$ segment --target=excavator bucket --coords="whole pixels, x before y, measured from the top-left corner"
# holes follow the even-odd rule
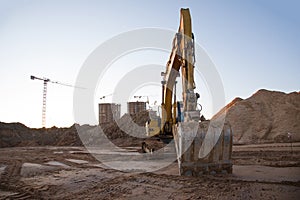
[[[202,122],[184,122],[178,123],[178,125],[173,127],[173,131],[178,162],[179,168],[179,174],[189,176],[199,176],[203,174],[230,173],[232,173],[231,152],[232,154],[232,132],[229,124],[225,122],[225,124],[213,121],[204,121]]]

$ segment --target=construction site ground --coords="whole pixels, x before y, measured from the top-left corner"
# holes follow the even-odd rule
[[[277,144],[243,145],[233,147],[233,174],[204,175],[200,177],[186,177],[178,175],[178,167],[176,162],[158,171],[141,173],[129,172],[124,172],[109,168],[97,160],[83,147],[55,147],[51,146],[41,147],[22,147],[0,148],[0,199],[260,199],[299,199],[300,195],[300,143],[294,143],[292,147],[290,143],[275,143]],[[138,147],[136,147],[127,152],[138,151]]]

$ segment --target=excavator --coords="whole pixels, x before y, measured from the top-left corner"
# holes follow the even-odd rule
[[[231,160],[232,146],[232,131],[230,125],[221,120],[210,121],[201,116],[199,106],[197,102],[200,96],[195,90],[196,86],[194,78],[195,58],[195,48],[194,37],[192,30],[191,16],[188,8],[180,10],[180,23],[178,31],[174,36],[172,50],[164,72],[161,73],[163,78],[162,82],[162,92],[161,117],[150,113],[150,119],[146,124],[146,128],[147,136],[152,137],[158,137],[164,141],[174,140],[176,151],[180,175],[195,176],[199,176],[203,174],[232,173],[232,164]],[[176,101],[176,85],[178,76],[182,78],[182,101]],[[151,152],[152,150],[147,149],[148,145],[144,142],[142,145],[143,152]]]

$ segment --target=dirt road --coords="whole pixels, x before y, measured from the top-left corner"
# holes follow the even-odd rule
[[[234,146],[233,158],[234,166],[232,175],[206,175],[202,177],[186,177],[178,176],[177,163],[173,163],[169,166],[156,172],[146,173],[121,172],[107,167],[92,156],[82,147],[27,147],[5,148],[0,149],[0,199],[298,199],[300,195],[300,143],[293,145],[293,152],[288,144]],[[129,151],[134,153],[134,148]]]

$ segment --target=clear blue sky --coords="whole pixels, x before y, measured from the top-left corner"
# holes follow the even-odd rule
[[[286,92],[299,91],[300,85],[300,16],[299,12],[300,4],[297,0],[248,0],[210,1],[198,0],[190,1],[160,0],[145,1],[135,0],[123,1],[119,0],[101,1],[79,1],[73,0],[67,1],[51,0],[47,1],[31,0],[0,0],[0,89],[1,93],[0,106],[0,121],[7,122],[20,122],[31,127],[41,127],[42,91],[42,81],[30,81],[29,76],[34,75],[47,78],[66,83],[74,84],[79,70],[85,60],[92,51],[103,42],[116,35],[134,29],[148,27],[166,28],[177,31],[179,22],[179,11],[181,7],[190,7],[193,26],[196,42],[204,47],[216,65],[223,81],[227,103],[237,96],[246,98],[261,88]],[[47,126],[69,126],[73,124],[73,89],[49,83],[47,101]]]

